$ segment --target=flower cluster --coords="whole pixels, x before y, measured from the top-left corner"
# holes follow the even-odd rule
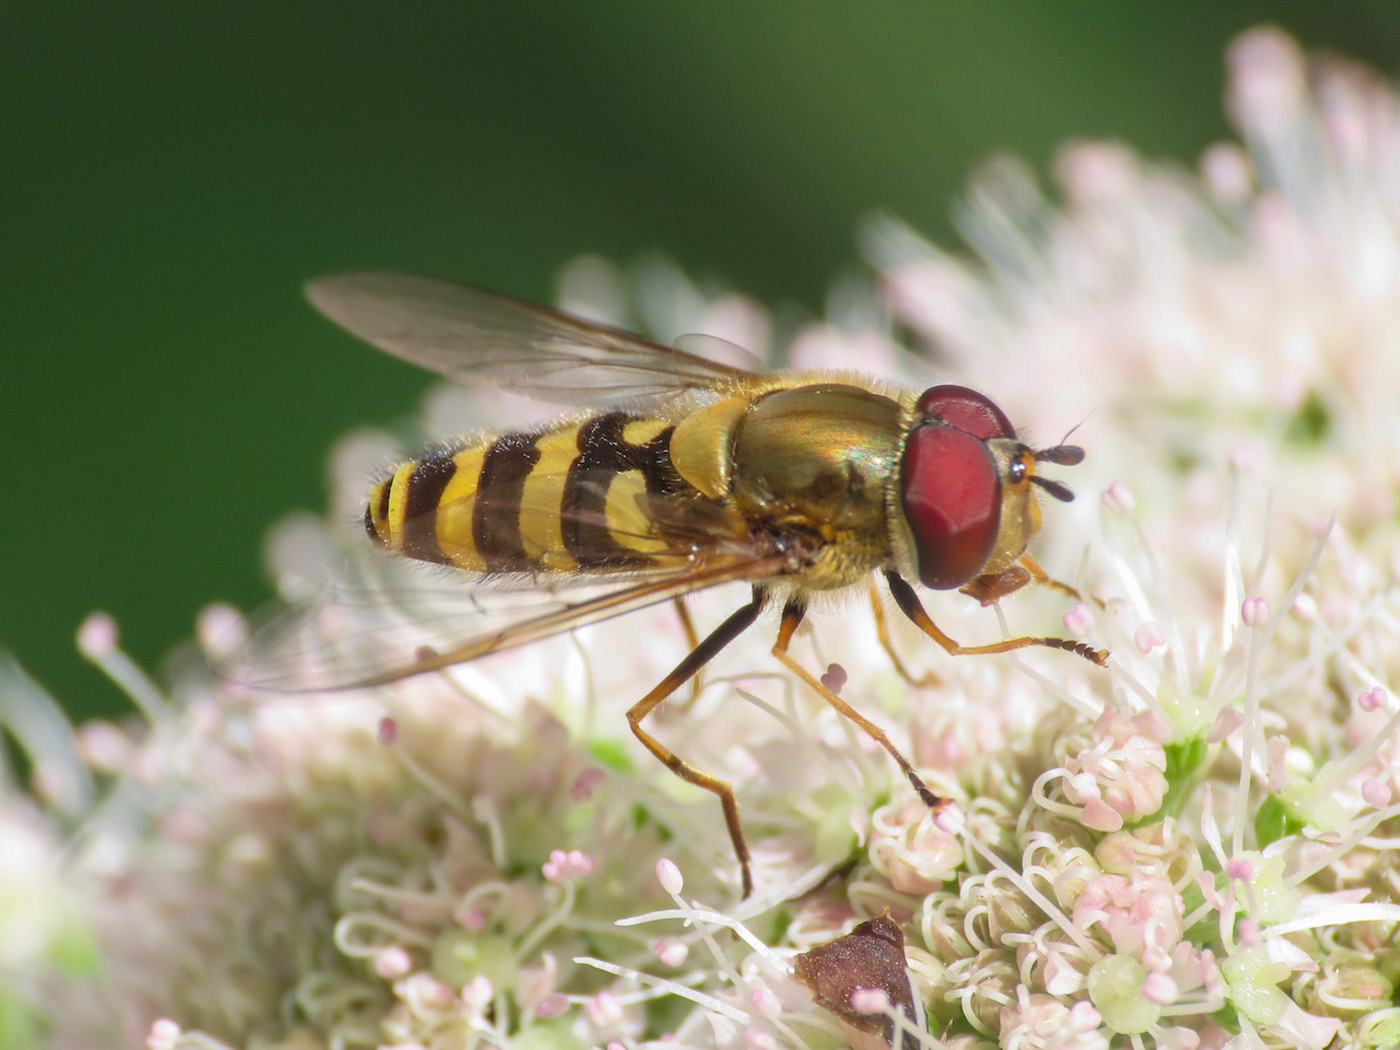
[[[53,1047],[630,1049],[652,1043],[762,1050],[849,1045],[942,1048],[1378,1048],[1399,1045],[1400,651],[1400,354],[1400,97],[1368,71],[1335,59],[1311,62],[1280,31],[1244,35],[1231,51],[1230,109],[1243,141],[1209,149],[1196,176],[1102,143],[1065,149],[1053,203],[1018,163],[999,160],[975,180],[961,216],[973,257],[943,253],[889,219],[870,224],[866,239],[884,309],[928,354],[909,385],[954,381],[984,389],[1041,444],[1082,420],[1076,504],[1050,509],[1036,556],[1078,588],[1078,602],[1043,588],[989,612],[958,596],[931,605],[939,625],[964,642],[1010,633],[1063,634],[1112,650],[1107,670],[1048,649],[950,660],[891,616],[895,663],[861,604],[825,611],[791,651],[831,689],[882,727],[950,806],[932,814],[880,748],[763,656],[740,642],[653,715],[653,731],[696,767],[734,783],[754,859],[757,893],[739,902],[735,863],[714,796],[679,783],[631,742],[622,714],[685,653],[686,636],[669,606],[388,687],[332,696],[260,695],[185,673],[163,694],[123,658],[110,623],[90,623],[83,648],[142,704],[148,728],[83,727],[75,750],[33,713],[49,710],[33,684],[7,678],[10,726],[30,751],[48,818],[10,792],[0,807],[7,850],[0,857],[0,1047],[29,1045],[41,1030]],[[630,277],[587,259],[566,273],[564,303],[665,337],[700,329],[767,353],[772,330],[763,311],[738,295],[706,295],[664,265]],[[846,289],[783,349],[790,367],[906,367],[867,289]],[[824,1006],[793,960],[883,915],[900,927],[917,1020],[892,1007],[896,978],[832,1004],[829,989],[860,982],[823,957]],[[300,520],[276,541],[284,589],[298,587],[297,552],[335,546],[332,526]],[[716,623],[746,597],[719,590],[690,603],[697,623]],[[426,437],[462,425],[455,393],[429,406]],[[236,613],[213,609],[199,631],[206,650],[239,627]],[[358,436],[341,453],[344,476],[384,443]],[[56,826],[73,832],[60,858]]]

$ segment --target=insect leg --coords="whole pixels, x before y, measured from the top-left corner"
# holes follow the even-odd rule
[[[932,671],[927,671],[917,679],[909,672],[894,646],[889,632],[888,623],[884,608],[872,577],[870,584],[870,599],[878,642],[887,654],[897,672],[908,684],[916,686],[926,686],[938,684],[939,680]]]
[[[774,656],[812,688],[839,713],[853,722],[873,740],[887,751],[907,778],[922,801],[932,810],[936,812],[942,809],[948,801],[930,791],[905,757],[891,742],[880,727],[861,714],[797,662],[788,650],[791,638],[805,616],[806,605],[793,598],[783,608],[778,637],[773,649]]]
[[[641,727],[641,722],[654,708],[692,677],[719,652],[753,623],[766,601],[766,592],[755,586],[753,599],[730,616],[702,641],[656,686],[627,711],[627,720],[635,737],[676,776],[718,796],[721,802],[726,824],[740,867],[744,899],[749,897],[753,890],[749,851],[743,834],[737,802],[732,786],[726,781],[699,771],[678,757]]]
[[[1017,559],[1017,563],[1029,572],[1033,580],[1040,585],[1059,592],[1077,600],[1081,599],[1079,592],[1072,586],[1050,577],[1034,558],[1026,551]]]
[[[1105,666],[1109,654],[1107,650],[1094,648],[1087,644],[1068,639],[1048,637],[1019,636],[983,645],[965,646],[958,643],[934,624],[910,585],[896,573],[887,571],[885,575],[892,596],[903,613],[923,631],[937,642],[951,655],[961,655],[999,653],[1032,646],[1044,646],[1073,652],[1099,666]]]
[[[673,599],[673,604],[682,628],[688,647],[693,650],[699,647],[700,640],[682,595]],[[690,682],[690,695],[684,703],[684,709],[688,710],[697,700],[703,687],[703,669],[694,675]]]

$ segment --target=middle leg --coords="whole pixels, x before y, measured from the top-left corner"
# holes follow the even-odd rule
[[[950,801],[933,793],[924,783],[908,760],[894,745],[880,727],[861,714],[797,662],[788,650],[792,636],[805,616],[806,604],[794,599],[788,602],[783,609],[778,638],[773,649],[774,656],[815,691],[840,714],[852,721],[891,756],[924,803],[936,813],[942,810]]]

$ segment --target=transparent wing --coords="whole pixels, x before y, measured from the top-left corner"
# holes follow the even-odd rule
[[[314,306],[333,322],[388,353],[456,381],[488,384],[551,403],[582,406],[660,403],[692,390],[722,388],[749,381],[764,368],[755,357],[714,337],[682,337],[697,346],[721,344],[725,359],[743,358],[747,367],[724,363],[498,293],[455,282],[400,273],[370,271],[327,276],[307,283],[306,294]]]
[[[282,692],[333,690],[379,684],[463,662],[732,580],[755,582],[781,574],[789,560],[770,536],[752,534],[730,508],[693,495],[668,499],[650,497],[630,515],[613,510],[560,512],[558,501],[520,507],[516,565],[506,561],[479,572],[407,558],[388,550],[365,548],[345,555],[335,572],[304,601],[276,613],[254,631],[249,643],[216,670],[221,677],[249,687]],[[469,519],[473,502],[502,498],[489,488],[407,519],[402,527],[406,544],[420,543],[420,554],[461,563],[474,553],[466,537],[455,541],[434,527],[446,518]],[[574,535],[569,560],[601,571],[538,569],[544,552],[562,553],[560,542],[540,542],[539,535]],[[629,558],[639,547],[648,551],[644,558]]]
[[[221,678],[249,688],[279,692],[317,692],[378,685],[479,658],[723,583],[738,581],[757,582],[780,574],[786,560],[775,551],[731,550],[695,554],[683,568],[608,576],[496,577],[486,580],[435,567],[384,554],[350,559],[312,599],[280,610],[256,628],[247,644],[214,670]]]

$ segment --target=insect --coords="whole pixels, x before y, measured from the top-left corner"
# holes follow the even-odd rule
[[[772,605],[781,609],[774,656],[884,748],[930,807],[944,806],[882,731],[797,662],[788,649],[814,595],[865,585],[882,574],[897,607],[950,654],[998,653],[1033,645],[1066,649],[1102,666],[1108,653],[1067,639],[1020,636],[982,645],[962,646],[933,624],[909,581],[940,590],[960,588],[989,602],[1032,580],[1074,593],[1049,578],[1025,550],[1040,525],[1039,491],[1067,502],[1068,488],[1037,473],[1042,464],[1075,465],[1084,453],[1072,444],[1034,450],[1021,443],[1003,412],[984,395],[945,384],[919,393],[856,374],[773,372],[724,364],[689,350],[707,337],[684,337],[676,348],[492,292],[442,280],[383,271],[326,276],[307,285],[308,299],[333,322],[392,355],[457,381],[491,386],[584,410],[524,431],[469,436],[403,463],[369,493],[363,524],[376,547],[460,575],[470,599],[457,636],[441,646],[411,642],[413,623],[393,625],[350,587],[345,604],[368,616],[374,645],[355,647],[351,662],[327,661],[315,688],[381,684],[460,663],[720,584],[745,581],[753,594],[626,712],[637,740],[677,776],[719,797],[746,898],[754,889],[749,854],[732,785],[690,765],[647,731],[645,718]]]

